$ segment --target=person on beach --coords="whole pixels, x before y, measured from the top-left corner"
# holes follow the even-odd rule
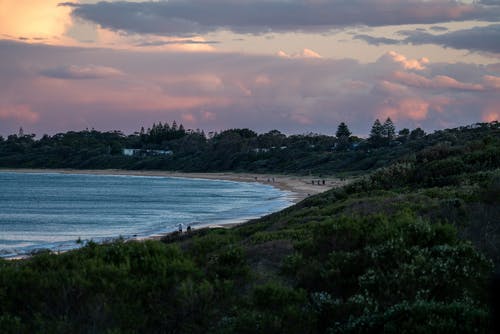
[[[184,224],[180,223],[178,225],[178,232],[183,232],[183,225]]]

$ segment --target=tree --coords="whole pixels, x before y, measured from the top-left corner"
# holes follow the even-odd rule
[[[347,125],[343,122],[341,122],[338,127],[336,132],[337,142],[336,149],[339,150],[345,150],[349,148],[350,144],[350,139],[351,133]]]
[[[372,146],[377,147],[381,146],[382,145],[384,140],[384,135],[383,137],[384,131],[383,126],[379,120],[380,119],[376,119],[372,127],[370,132],[369,139],[368,139]]]
[[[417,127],[417,128],[411,131],[410,134],[410,140],[414,140],[422,138],[426,135],[425,131],[423,130],[419,127]]]
[[[258,144],[260,148],[265,148],[278,147],[282,146],[285,139],[286,139],[286,135],[282,134],[280,131],[276,130],[272,130],[268,132],[258,136]]]
[[[347,125],[343,122],[341,122],[338,127],[336,134],[337,139],[338,138],[343,137],[350,137],[351,133]]]
[[[389,141],[393,140],[395,136],[396,130],[395,131],[395,126],[393,122],[389,116],[384,123],[383,126],[383,134],[385,138]]]
[[[410,132],[411,131],[407,128],[404,128],[398,132],[398,134],[399,136],[404,138],[409,136]]]

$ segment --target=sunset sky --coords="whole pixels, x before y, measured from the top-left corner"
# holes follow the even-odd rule
[[[375,118],[391,117],[399,129],[421,127],[427,131],[500,119],[500,0],[457,1],[433,0],[206,0],[127,1],[0,0],[0,135],[15,134],[21,125],[27,133],[47,134],[92,128],[103,130],[122,130],[128,134],[159,121],[184,123],[185,127],[209,131],[246,126],[262,133],[274,129],[290,134],[312,132],[334,134],[339,122],[346,122],[356,135],[366,136]]]

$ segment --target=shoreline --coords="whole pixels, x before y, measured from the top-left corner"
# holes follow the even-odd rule
[[[332,177],[316,178],[309,176],[302,176],[271,174],[241,173],[228,172],[206,173],[194,173],[163,171],[142,171],[113,169],[91,170],[67,169],[46,169],[24,168],[20,169],[8,168],[0,168],[0,172],[15,173],[38,173],[40,174],[47,173],[97,175],[144,176],[182,178],[190,178],[254,183],[258,183],[274,187],[280,190],[288,193],[287,197],[295,204],[310,196],[315,195],[336,187],[341,187],[349,182]],[[238,222],[210,224],[200,226],[195,229],[212,228],[231,228],[246,223],[251,220],[247,220]],[[159,240],[166,236],[177,233],[177,230],[163,233],[146,236],[136,237],[132,237],[127,240]],[[32,255],[21,255],[2,259],[11,260],[15,260],[28,258]],[[63,253],[68,250],[60,252]]]
[[[341,187],[349,182],[332,177],[325,177],[321,178],[317,177],[275,174],[242,173],[228,172],[205,172],[201,173],[197,172],[192,173],[188,172],[160,171],[148,170],[144,171],[115,169],[101,169],[95,170],[81,169],[58,169],[52,168],[48,169],[34,168],[22,168],[18,169],[12,168],[0,168],[0,172],[33,173],[49,173],[72,174],[110,175],[149,176],[160,177],[192,178],[231,181],[239,182],[258,183],[271,186],[291,193],[290,197],[295,204],[310,196],[318,194],[333,188]]]

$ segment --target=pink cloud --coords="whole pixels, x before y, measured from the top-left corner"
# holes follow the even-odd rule
[[[399,64],[403,68],[409,70],[424,70],[429,62],[429,60],[425,57],[418,60],[416,59],[409,59],[405,56],[394,51],[389,51],[379,59],[379,62],[384,62],[388,63]]]
[[[460,90],[479,91],[484,90],[483,86],[479,84],[467,83],[460,82],[455,79],[448,76],[443,75],[439,75],[431,78],[430,79],[415,73],[407,72],[397,71],[392,73],[392,79],[407,86],[411,86],[419,88],[432,89],[455,89]]]
[[[203,129],[207,131],[238,127],[249,127],[259,131],[268,131],[275,128],[285,132],[301,133],[309,131],[332,133],[340,121],[346,121],[354,133],[366,135],[374,119],[389,116],[398,121],[397,127],[421,126],[429,130],[444,124],[462,125],[483,120],[488,106],[498,105],[498,78],[489,68],[470,64],[427,64],[425,70],[405,69],[404,62],[388,59],[365,64],[352,60],[286,58],[257,55],[202,53],[204,54],[120,51],[93,49],[82,51],[78,49],[4,44],[0,41],[3,58],[0,67],[0,101],[8,101],[9,105],[26,106],[19,114],[33,123],[33,131],[40,134],[92,127],[103,129],[120,129],[131,132],[159,121],[183,121],[190,127]],[[39,75],[39,71],[25,69],[56,68],[60,64],[94,64],[98,67],[120,69],[120,76],[104,76],[96,80],[61,80]],[[17,131],[17,113],[3,110],[0,116],[10,122],[0,122],[0,134]],[[35,109],[37,116],[30,114]]]
[[[263,74],[259,74],[255,79],[255,83],[259,86],[267,86],[271,84],[272,82],[272,81],[269,77],[269,76]]]
[[[382,81],[377,82],[374,88],[374,90],[380,93],[387,95],[396,96],[405,95],[409,94],[409,91],[407,87],[403,85],[385,80],[380,80]]]
[[[196,117],[193,114],[189,113],[186,113],[182,114],[181,118],[183,122],[187,123],[187,125],[195,124],[197,120],[196,121]]]
[[[201,114],[203,119],[207,121],[215,121],[217,117],[216,118],[216,113],[207,111],[202,111]]]
[[[313,122],[307,115],[300,113],[295,113],[291,115],[291,119],[299,124],[304,125],[309,125],[313,123]]]
[[[500,89],[500,77],[489,75],[485,75],[484,77],[483,75],[483,80],[486,87],[491,89],[498,90]]]
[[[405,98],[400,100],[395,100],[389,99],[385,101],[380,108],[378,114],[378,118],[383,119],[387,117],[391,117],[395,121],[407,118],[414,121],[421,121],[427,118],[429,110],[430,104],[422,99],[414,98]]]
[[[485,122],[491,122],[500,120],[500,112],[496,111],[487,111],[487,112],[483,114],[482,119]]]
[[[14,120],[22,123],[26,122],[31,124],[36,123],[39,119],[39,114],[32,111],[29,105],[17,105],[13,106],[8,106],[0,107],[0,119],[5,120]]]
[[[281,50],[277,53],[278,56],[284,58],[307,59],[305,58],[316,59],[321,59],[322,57],[320,54],[310,49],[306,48],[304,48],[301,52],[290,54],[287,53]]]

